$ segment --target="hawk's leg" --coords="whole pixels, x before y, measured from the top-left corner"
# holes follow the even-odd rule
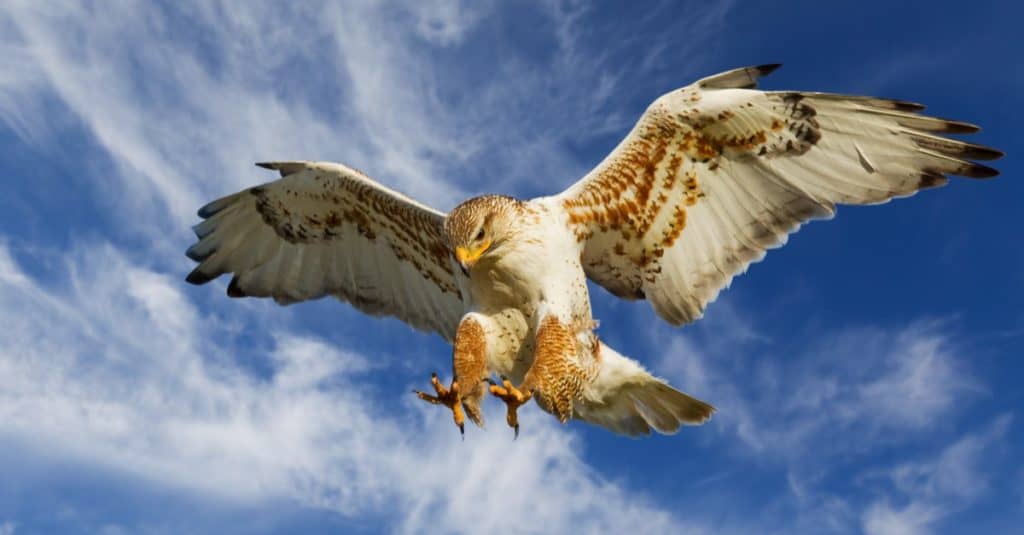
[[[514,429],[514,438],[517,438],[519,433],[519,426],[517,414],[517,409],[529,401],[532,397],[532,392],[521,390],[512,385],[506,377],[502,377],[502,386],[489,380],[491,393],[505,402],[507,406],[507,411],[506,420],[509,426]]]
[[[445,388],[433,374],[431,381],[437,393],[436,397],[419,391],[415,391],[419,398],[430,403],[445,405],[453,411],[453,419],[464,435],[464,421],[466,416],[478,426],[483,427],[483,419],[480,403],[486,391],[483,384],[487,372],[486,333],[477,319],[471,313],[463,319],[457,330],[453,350],[453,364],[454,378],[450,388]]]
[[[534,397],[541,408],[557,417],[564,424],[572,417],[574,402],[581,398],[584,387],[594,379],[599,369],[596,354],[597,340],[590,330],[591,324],[581,327],[573,323],[564,323],[553,315],[546,315],[537,330],[534,360],[523,381],[518,387],[514,387],[507,379],[503,378],[502,385],[491,383],[490,392],[504,401],[508,406],[507,420],[517,436],[519,431],[517,409]],[[586,332],[590,339],[585,343],[581,343],[579,333]]]

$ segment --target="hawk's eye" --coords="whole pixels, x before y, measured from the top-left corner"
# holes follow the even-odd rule
[[[481,240],[485,237],[485,231],[482,227],[478,232],[475,238],[475,240]]]

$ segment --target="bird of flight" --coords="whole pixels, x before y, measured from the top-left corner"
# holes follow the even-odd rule
[[[734,276],[778,246],[806,220],[832,217],[837,204],[874,204],[946,184],[948,175],[992,178],[998,171],[972,161],[1000,158],[1000,151],[942,136],[978,131],[972,124],[919,115],[924,106],[906,101],[810,92],[756,90],[757,79],[777,69],[778,64],[725,71],[655,99],[622,142],[588,174],[559,194],[527,200],[496,194],[471,198],[446,215],[378,184],[356,170],[334,163],[294,161],[257,164],[280,172],[281,178],[214,201],[199,209],[198,240],[186,254],[199,263],[186,280],[199,285],[231,272],[227,293],[231,297],[271,297],[282,305],[331,295],[368,314],[393,316],[418,329],[436,332],[453,344],[453,380],[447,387],[432,375],[433,394],[416,391],[421,400],[448,407],[462,433],[465,417],[482,426],[481,403],[489,392],[507,403],[507,423],[519,432],[517,409],[532,399],[564,423],[574,417],[626,435],[675,432],[684,424],[700,424],[710,419],[715,407],[675,389],[602,342],[595,333],[586,278],[625,300],[647,299],[662,319],[676,326],[696,320]]]

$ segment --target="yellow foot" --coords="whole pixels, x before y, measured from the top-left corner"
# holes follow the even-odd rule
[[[464,439],[464,424],[465,416],[461,402],[461,398],[457,381],[453,380],[450,388],[445,388],[439,381],[436,373],[432,373],[431,379],[431,383],[436,392],[436,395],[431,395],[418,390],[413,391],[419,398],[432,404],[438,404],[443,405],[452,410],[455,424],[459,427],[460,433]]]
[[[491,393],[506,403],[507,407],[507,424],[514,429],[514,439],[518,438],[519,430],[519,425],[517,415],[517,409],[529,401],[533,397],[530,392],[524,392],[513,386],[506,377],[502,377],[502,385],[499,385],[493,381],[489,380],[490,385],[489,389]]]

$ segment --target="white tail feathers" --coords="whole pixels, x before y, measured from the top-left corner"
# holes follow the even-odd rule
[[[602,343],[601,348],[601,370],[597,378],[585,390],[583,398],[574,405],[575,417],[618,433],[633,436],[650,434],[652,429],[663,434],[676,433],[682,425],[698,425],[707,421],[716,410],[713,406],[677,390],[670,386],[663,380],[650,374],[637,362],[621,355]]]

